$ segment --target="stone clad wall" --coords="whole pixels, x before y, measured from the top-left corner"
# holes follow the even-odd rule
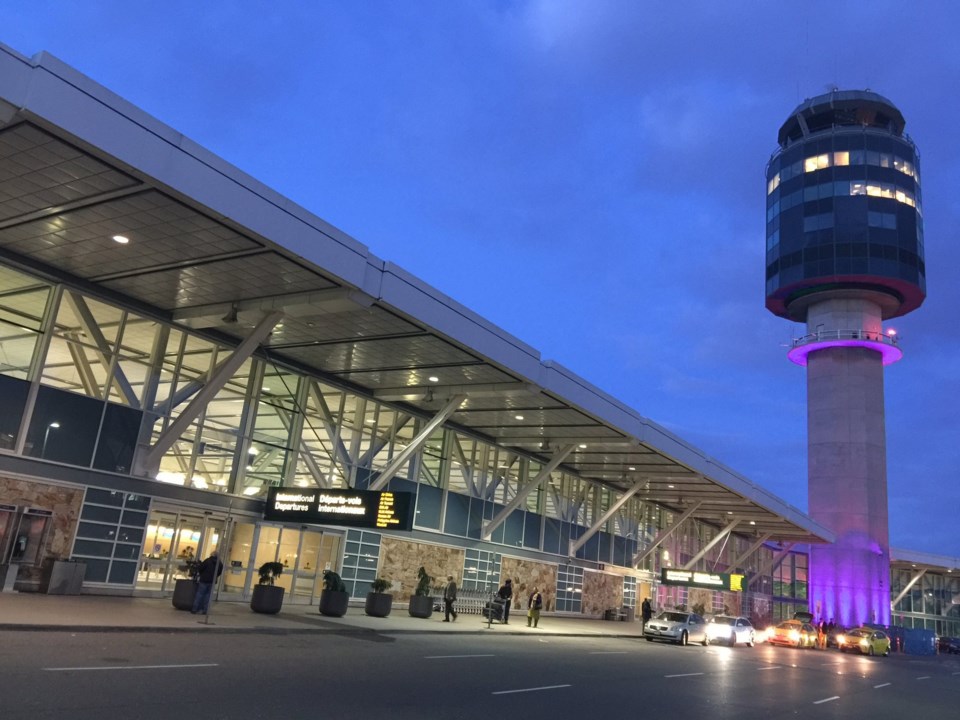
[[[16,505],[20,507],[30,507],[52,511],[53,515],[50,519],[39,559],[41,563],[47,558],[68,559],[82,505],[83,489],[54,485],[0,475],[0,503]],[[21,566],[18,577],[18,589],[26,590],[35,589],[41,579],[41,568],[37,566]]]
[[[508,577],[512,579],[514,594],[513,607],[525,612],[528,597],[534,587],[538,588],[543,596],[543,610],[552,612],[555,608],[557,573],[557,566],[525,559],[502,556],[501,564],[501,578],[500,585]]]
[[[620,608],[623,603],[623,576],[585,570],[583,578],[583,588],[581,608],[582,614],[602,617],[604,611],[611,608]]]
[[[377,574],[392,582],[389,593],[393,594],[395,602],[400,603],[408,602],[416,587],[418,570],[422,565],[434,579],[432,586],[437,587],[445,584],[447,575],[452,575],[456,578],[458,586],[462,585],[461,574],[463,570],[465,553],[462,549],[420,542],[414,542],[384,535],[381,539],[380,563]]]

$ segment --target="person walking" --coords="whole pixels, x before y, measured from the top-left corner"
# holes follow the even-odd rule
[[[457,598],[457,585],[452,575],[448,575],[447,579],[448,581],[444,593],[444,603],[445,617],[443,622],[451,622],[451,615],[454,622],[458,616],[454,608],[454,603]]]
[[[649,622],[652,617],[652,607],[649,598],[645,598],[642,603],[641,607],[642,627],[642,632],[644,628],[645,630],[645,625]]]
[[[223,564],[218,557],[218,553],[215,549],[207,559],[200,563],[197,572],[197,586],[193,606],[191,610],[192,614],[207,614],[213,586],[223,571]]]
[[[511,579],[507,578],[504,583],[497,592],[497,596],[503,603],[503,611],[502,624],[508,624],[509,614],[511,606],[513,592]]]
[[[537,587],[534,587],[532,592],[529,597],[528,602],[527,625],[529,628],[532,622],[532,627],[537,628],[542,607],[543,601],[542,595]]]

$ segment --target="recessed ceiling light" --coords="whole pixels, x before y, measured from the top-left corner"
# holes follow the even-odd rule
[[[124,245],[129,243],[129,238],[125,236],[121,235],[112,235],[112,240],[120,244],[124,244]]]
[[[734,513],[731,511],[727,511],[728,516],[729,515],[731,515]]]
[[[756,525],[756,522],[751,520],[749,523],[751,525]]]
[[[439,382],[439,378],[436,376],[432,376],[428,377],[429,382],[431,382],[435,383]]]
[[[636,469],[636,467],[634,466],[630,466],[628,469],[631,471],[635,471]]]
[[[585,449],[587,448],[587,444],[579,444],[579,448],[581,449]]]
[[[519,421],[520,421],[524,420],[524,416],[519,414],[517,415],[515,415],[515,419]]]
[[[668,489],[674,489],[675,487],[674,485],[670,484],[666,487],[668,487]]]

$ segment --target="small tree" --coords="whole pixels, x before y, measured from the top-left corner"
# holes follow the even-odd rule
[[[338,592],[346,592],[346,588],[340,576],[335,572],[331,570],[325,570],[323,574],[323,582],[324,590]]]
[[[371,584],[371,591],[375,593],[385,593],[387,589],[389,589],[392,583],[384,578],[378,577]]]
[[[434,579],[434,578],[427,573],[424,566],[421,566],[418,571],[417,576],[418,580],[414,594],[417,596],[426,596],[430,595],[430,586]]]
[[[264,585],[274,585],[275,579],[281,575],[285,567],[280,562],[266,562],[259,569],[259,584]]]

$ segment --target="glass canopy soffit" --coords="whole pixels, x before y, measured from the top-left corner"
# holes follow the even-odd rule
[[[158,309],[158,316],[204,306],[227,308],[202,327],[237,339],[246,335],[253,323],[242,311],[236,324],[228,321],[230,307],[337,288],[336,283],[267,242],[254,239],[34,127],[23,124],[0,131],[0,246],[12,257],[29,259],[84,281]],[[557,447],[563,440],[623,444],[619,450],[611,446],[598,458],[592,451],[570,456],[567,466],[609,481],[620,467],[687,469],[662,455],[637,452],[617,430],[593,420],[558,399],[520,391],[522,383],[510,373],[374,303],[372,307],[286,316],[265,344],[274,363],[290,361],[374,393],[386,389],[437,387],[437,399],[403,400],[429,416],[440,404],[444,386],[516,384],[519,392],[473,397],[450,422],[546,457],[542,441]],[[102,338],[94,338],[69,303],[61,303],[43,373],[44,381],[72,391],[127,404],[140,401],[158,321],[116,310],[87,296],[87,304]],[[4,267],[0,273],[0,331],[9,359],[3,372],[25,377],[50,289],[30,280],[26,288]],[[170,333],[156,398],[159,405],[190,382],[203,382],[218,362],[233,350],[227,340],[220,344],[174,329]],[[242,408],[248,381],[238,374],[211,402],[197,428],[210,447],[224,441],[215,428],[228,426]],[[251,432],[266,442],[286,433],[292,407],[277,400],[278,411],[265,411]],[[129,387],[125,390],[107,375],[114,371],[104,357],[105,348],[114,355]],[[322,441],[329,449],[345,439],[324,437]],[[113,240],[119,235],[131,238],[129,246]]]

